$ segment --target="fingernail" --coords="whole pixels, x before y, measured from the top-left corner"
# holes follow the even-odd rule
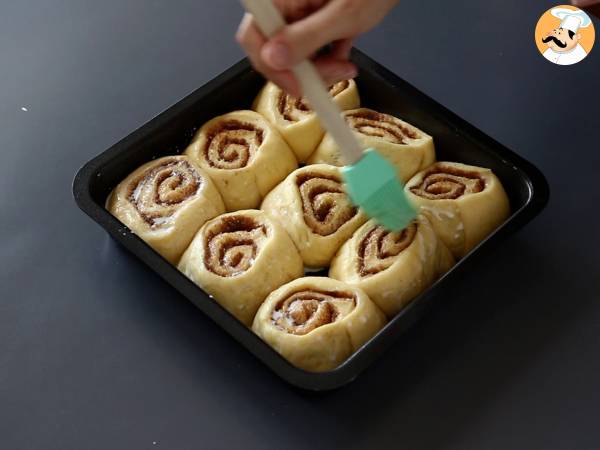
[[[275,70],[283,70],[288,68],[290,58],[290,54],[289,50],[286,45],[280,42],[272,42],[266,44],[262,51],[262,56],[264,61]]]

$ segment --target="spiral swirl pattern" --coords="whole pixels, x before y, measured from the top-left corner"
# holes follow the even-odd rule
[[[170,159],[163,160],[157,165],[150,168],[139,177],[131,182],[128,188],[128,198],[145,222],[154,228],[166,225],[178,209],[180,205],[193,197],[198,191],[203,183],[200,174],[186,161],[175,157]]]
[[[395,258],[403,251],[411,245],[415,238],[417,230],[417,224],[413,222],[407,227],[399,232],[390,232],[379,226],[374,226],[367,234],[360,243],[358,251],[358,256],[359,274],[363,277],[374,275],[387,269],[393,264]]]
[[[343,80],[334,84],[329,87],[329,92],[332,97],[335,97],[341,93],[345,90],[350,86],[350,82],[347,80]]]
[[[278,110],[281,115],[286,121],[293,122],[298,122],[313,112],[312,110],[304,98],[295,98],[291,96],[283,91],[281,91],[279,95],[278,104],[277,103]],[[329,92],[332,97],[335,97],[348,88],[350,84],[348,80],[343,80],[329,87]]]
[[[395,144],[408,144],[407,139],[420,139],[419,133],[407,127],[399,120],[393,116],[364,109],[357,112],[346,115],[346,120],[351,127],[358,132],[366,136],[377,137]]]
[[[477,193],[485,190],[485,181],[478,173],[462,170],[458,168],[441,164],[437,164],[434,169],[427,173],[424,177],[420,185],[411,188],[411,192],[421,197],[432,200],[451,199],[457,199],[464,195]]]
[[[328,236],[335,233],[340,227],[350,220],[358,213],[358,209],[352,205],[342,186],[340,179],[330,176],[314,173],[315,174],[308,173],[298,177],[297,181],[303,209],[304,218],[305,222],[313,232],[322,236]]]
[[[268,236],[267,227],[253,218],[241,214],[236,216],[227,216],[215,221],[212,225],[205,230],[205,259],[204,263],[207,269],[216,274],[223,277],[234,277],[242,274],[251,268]]]
[[[262,144],[264,136],[264,130],[256,125],[251,123],[243,122],[236,120],[228,120],[221,123],[210,132],[206,144],[204,151],[204,157],[210,166],[220,169],[238,169],[246,167],[250,162],[259,149]]]
[[[278,304],[274,310],[271,318],[274,325],[290,334],[299,335],[305,335],[322,326],[341,320],[353,311],[356,305],[356,299],[353,294],[341,292],[332,292],[312,290],[304,290],[292,294]]]

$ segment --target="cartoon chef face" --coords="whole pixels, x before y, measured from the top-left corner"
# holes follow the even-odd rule
[[[549,32],[542,40],[549,48],[556,52],[568,52],[574,49],[581,39],[581,34],[576,34],[573,30],[560,27]]]
[[[543,17],[549,14],[555,18],[561,21],[557,23],[552,17],[549,21],[544,20],[544,28],[536,32],[539,40],[538,43],[548,47],[542,51],[542,55],[549,61],[558,65],[570,65],[578,63],[587,57],[587,51],[582,45],[582,39],[588,39],[584,36],[591,34],[588,32],[581,32],[582,28],[592,27],[592,44],[593,42],[593,26],[589,17],[586,13],[578,9],[562,7],[556,7],[545,13]],[[547,27],[546,23],[554,23]],[[539,23],[543,23],[541,19]]]

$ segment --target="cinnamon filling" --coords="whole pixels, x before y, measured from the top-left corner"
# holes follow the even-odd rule
[[[396,144],[407,144],[409,139],[419,139],[421,136],[415,131],[407,127],[399,120],[393,116],[370,110],[362,110],[355,113],[346,115],[346,120],[352,128],[363,135],[381,138],[389,142]]]
[[[345,292],[335,292],[311,290],[303,290],[291,294],[285,299],[279,302],[272,313],[272,323],[277,327],[291,334],[300,335],[305,335],[322,326],[342,320],[353,311],[356,305],[356,299],[353,294]]]
[[[226,216],[215,222],[212,226],[205,230],[205,256],[204,263],[207,269],[216,274],[223,277],[232,277],[242,274],[251,268],[260,251],[267,237],[267,227],[250,217],[241,215],[235,216]]]
[[[352,205],[342,186],[340,179],[336,177],[313,173],[308,173],[297,176],[297,183],[302,203],[304,219],[306,224],[313,232],[322,236],[327,236],[333,234],[342,226],[351,219],[358,213],[358,209]]]
[[[228,120],[221,123],[210,132],[204,150],[204,157],[211,167],[228,170],[242,168],[247,166],[262,144],[264,137],[264,133],[263,129],[251,123],[243,122],[236,120]]]
[[[359,245],[358,254],[358,260],[359,274],[363,277],[374,275],[387,269],[393,264],[397,256],[411,245],[415,238],[417,230],[417,224],[413,222],[407,227],[399,232],[390,232],[379,226],[375,226],[364,238]]]
[[[476,171],[467,171],[452,166],[440,164],[436,164],[432,170],[426,174],[420,185],[411,188],[411,192],[421,197],[432,200],[451,199],[457,199],[464,195],[482,192],[486,188],[485,181]]]
[[[349,80],[343,80],[334,84],[329,87],[329,92],[332,97],[335,97],[341,93],[348,88],[350,84]]]
[[[165,225],[183,203],[196,195],[202,184],[202,179],[198,173],[187,161],[176,158],[163,161],[155,166],[150,168],[138,178],[131,183],[128,188],[128,198],[145,222],[152,227],[159,227]]]
[[[277,105],[278,111],[285,121],[296,122],[301,120],[313,112],[312,110],[304,98],[297,99],[280,90]],[[329,92],[332,97],[334,97],[338,95],[348,88],[350,84],[348,80],[343,80],[329,87]]]
[[[282,91],[279,96],[278,103],[278,111],[285,120],[291,122],[296,122],[301,120],[312,112],[312,111],[303,98],[297,99]]]

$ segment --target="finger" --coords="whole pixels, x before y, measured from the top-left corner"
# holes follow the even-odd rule
[[[264,62],[272,68],[278,70],[290,69],[294,65],[304,59],[309,58],[320,48],[332,41],[352,37],[350,21],[339,20],[338,3],[334,1],[328,3],[319,10],[303,19],[285,26],[281,31],[264,45],[261,51],[261,56]]]
[[[236,33],[236,38],[242,47],[246,52],[253,67],[262,74],[266,78],[271,80],[284,90],[295,96],[300,96],[300,88],[293,74],[289,71],[280,71],[274,70],[264,64],[260,56],[260,50],[266,41],[265,37],[257,28],[251,15],[246,13]]]
[[[357,67],[352,63],[346,60],[342,60],[336,59],[328,55],[326,56],[317,58],[314,62],[315,66],[319,72],[326,85],[331,85],[343,80],[351,79],[357,76]]]
[[[256,59],[253,56],[249,55],[248,56],[253,67],[267,79],[273,82],[286,92],[295,97],[301,97],[301,90],[299,84],[291,71],[283,70],[285,71],[277,71],[270,68],[264,64],[260,58]]]
[[[578,7],[585,7],[596,4],[600,3],[600,0],[572,0],[572,4]]]
[[[267,41],[264,36],[255,25],[252,16],[246,12],[238,28],[236,35],[236,39],[251,59],[253,63],[262,64],[262,61],[260,57],[260,53],[262,48]]]
[[[333,43],[333,48],[329,55],[336,59],[345,60],[349,59],[351,51],[353,45],[353,41],[350,37],[346,39],[338,40]]]
[[[264,65],[260,59],[256,61],[250,56],[248,56],[253,67],[267,79],[275,83],[282,89],[294,97],[298,97],[302,96],[299,84],[291,71],[278,71],[271,69]]]
[[[291,71],[274,71],[269,74],[268,78],[293,97],[298,98],[302,96],[301,88],[297,80]]]
[[[600,17],[600,0],[572,0],[572,4],[587,11],[588,12]]]
[[[324,5],[329,0],[274,0],[274,4],[276,5],[287,22],[293,22],[301,19],[314,12]]]

